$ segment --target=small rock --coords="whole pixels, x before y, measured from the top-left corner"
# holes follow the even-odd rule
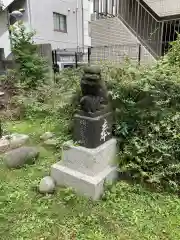
[[[41,140],[45,141],[54,137],[54,134],[51,132],[46,132],[41,136],[40,137]]]
[[[39,187],[39,192],[42,193],[53,193],[55,190],[55,183],[53,179],[49,176],[45,177],[41,180]]]
[[[44,144],[48,146],[55,146],[53,147],[57,146],[58,142],[57,139],[49,139],[45,141]]]
[[[13,134],[12,134],[8,137],[10,137],[10,148],[12,149],[17,148],[23,145],[28,142],[29,138],[29,136],[24,134],[19,134],[15,133]]]
[[[5,165],[10,168],[19,168],[21,167],[25,164],[30,164],[34,163],[37,158],[38,158],[39,154],[39,150],[37,148],[33,147],[21,147],[16,149],[15,149],[8,152],[4,154],[3,160],[4,160]]]
[[[15,133],[13,134],[2,136],[2,138],[0,138],[0,153],[2,153],[8,151],[8,150],[17,148],[23,145],[29,140],[29,136],[24,134],[19,134]]]
[[[6,94],[4,92],[0,92],[0,97],[4,96]]]

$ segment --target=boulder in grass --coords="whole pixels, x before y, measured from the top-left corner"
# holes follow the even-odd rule
[[[3,158],[5,165],[9,168],[19,168],[26,164],[33,164],[38,157],[39,155],[39,150],[35,147],[21,147],[16,149],[15,149],[5,153]]]
[[[29,136],[24,134],[13,133],[13,134],[2,136],[4,137],[0,138],[0,153],[2,153],[8,151],[8,150],[17,148],[23,145],[28,142],[29,138]]]
[[[43,178],[40,183],[39,188],[39,192],[43,194],[49,193],[49,194],[54,192],[55,190],[55,183],[53,179],[49,176],[47,176]]]
[[[14,134],[11,134],[9,139],[10,143],[10,148],[12,149],[17,148],[23,145],[28,142],[29,138],[29,136],[24,134],[12,133]]]
[[[41,140],[45,141],[54,137],[54,134],[51,132],[46,132],[41,136],[40,137]]]

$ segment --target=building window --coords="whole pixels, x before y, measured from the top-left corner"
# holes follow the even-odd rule
[[[66,33],[67,31],[67,21],[66,16],[58,13],[56,13],[54,11],[53,15],[54,27],[54,31],[58,31]]]

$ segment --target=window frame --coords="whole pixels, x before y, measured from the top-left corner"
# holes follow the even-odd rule
[[[53,19],[54,31],[57,32],[67,33],[67,15],[56,12],[53,12]],[[60,18],[63,17],[64,17],[65,25],[65,29],[64,30],[60,29]],[[55,26],[55,18],[56,16],[56,21],[58,17],[59,25],[59,29],[56,29]]]

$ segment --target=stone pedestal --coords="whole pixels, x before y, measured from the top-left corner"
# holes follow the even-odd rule
[[[112,112],[107,112],[103,111],[105,112],[92,113],[91,115],[83,112],[84,113],[77,114],[75,115],[74,120],[74,139],[78,144],[87,148],[96,148],[107,141],[112,138],[112,126],[113,116]]]
[[[105,180],[109,181],[113,181],[117,178],[116,157],[116,139],[110,139],[103,144],[98,147],[93,149],[89,149],[81,146],[75,146],[70,143],[66,143],[63,148],[62,161],[57,163],[52,166],[51,171],[51,176],[55,181],[57,185],[71,187],[81,194],[82,194],[95,200],[100,198],[103,192]]]

